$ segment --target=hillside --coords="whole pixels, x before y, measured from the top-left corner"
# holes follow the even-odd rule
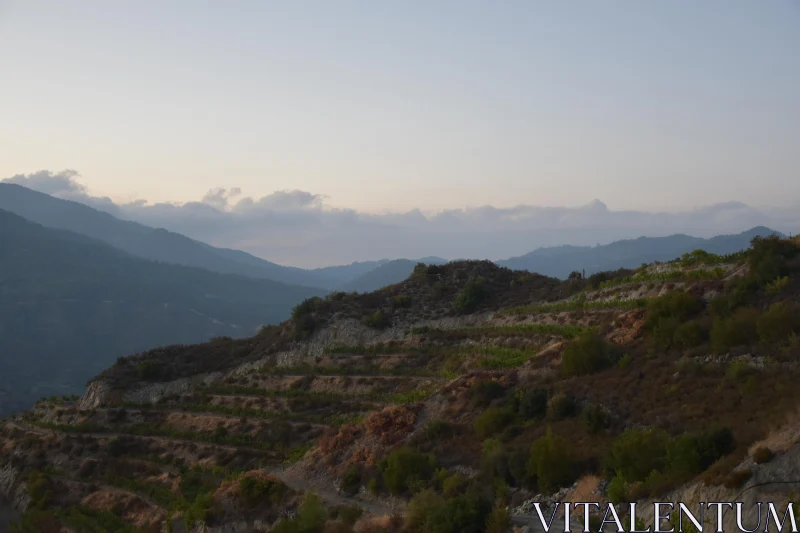
[[[566,246],[538,249],[522,256],[497,261],[498,265],[518,270],[526,270],[564,279],[573,271],[585,271],[586,275],[621,268],[636,268],[643,264],[655,261],[668,261],[694,250],[701,249],[714,254],[731,254],[748,248],[751,240],[757,236],[765,236],[777,233],[773,230],[763,227],[756,227],[742,233],[734,235],[723,235],[706,239],[682,235],[673,235],[665,237],[642,237],[635,239],[616,241],[606,245],[599,245],[594,247]]]
[[[69,394],[81,391],[87,379],[109,365],[118,357],[165,344],[200,342],[216,336],[242,337],[252,335],[260,325],[279,322],[287,318],[293,305],[307,297],[322,294],[320,290],[142,260],[99,242],[74,233],[46,228],[4,211],[0,211],[0,355],[0,414],[27,407],[44,394]]]
[[[137,257],[154,261],[200,268],[216,272],[241,275],[291,284],[327,288],[333,288],[340,283],[334,276],[328,277],[322,271],[315,272],[298,268],[281,266],[240,251],[218,248],[163,229],[155,229],[133,222],[118,219],[109,214],[76,202],[58,199],[14,184],[0,183],[0,208],[47,227],[71,231],[103,242]],[[352,276],[359,275],[357,270]]]
[[[510,531],[511,524],[537,530],[532,501],[610,501],[771,501],[784,506],[800,489],[795,473],[800,466],[800,421],[797,417],[800,344],[800,241],[756,238],[749,252],[725,256],[696,252],[670,262],[564,281],[498,267],[488,261],[417,267],[406,281],[366,295],[335,293],[297,305],[290,320],[250,338],[160,349],[122,359],[93,380],[83,398],[46,400],[0,427],[0,490],[23,512],[23,531],[56,532],[62,525],[94,531],[223,531],[480,533]],[[734,513],[725,516],[726,530],[733,530]]]

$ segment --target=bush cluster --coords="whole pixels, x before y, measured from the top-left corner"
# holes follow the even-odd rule
[[[361,321],[363,325],[373,328],[378,329],[383,329],[391,325],[391,319],[389,315],[385,313],[382,310],[378,310],[373,313],[364,316]]]
[[[610,478],[609,496],[612,501],[621,501],[625,499],[629,484],[636,483],[645,490],[657,491],[668,484],[684,482],[699,474],[720,458],[732,452],[736,448],[732,432],[727,428],[712,430],[699,434],[685,434],[672,438],[663,430],[649,429],[628,429],[617,437],[612,444],[605,458],[605,467]]]
[[[427,482],[431,480],[434,474],[436,463],[433,455],[423,453],[409,447],[404,447],[392,451],[389,456],[378,466],[387,489],[393,494],[399,495],[419,489]]]
[[[546,435],[534,441],[531,447],[527,468],[528,474],[537,481],[539,489],[542,493],[549,493],[569,484],[574,480],[575,472],[575,467],[569,442],[562,437],[555,434],[548,427]]]
[[[587,374],[599,371],[611,365],[614,361],[614,355],[610,346],[596,333],[591,332],[581,336],[576,340],[566,345],[562,355],[562,370],[565,375],[569,376]]]
[[[465,314],[473,312],[485,299],[488,294],[486,286],[486,280],[482,277],[478,277],[468,281],[463,289],[455,298],[453,304],[454,308],[460,313]]]

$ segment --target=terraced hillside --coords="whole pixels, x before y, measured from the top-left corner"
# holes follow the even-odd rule
[[[671,494],[683,501],[730,501],[751,483],[760,486],[739,499],[755,498],[772,489],[774,501],[787,500],[800,485],[761,485],[798,471],[800,427],[793,419],[800,397],[798,388],[800,253],[797,241],[757,239],[751,252],[725,257],[696,253],[668,263],[561,281],[473,261],[417,268],[407,281],[364,296],[340,293],[298,305],[291,320],[244,340],[219,339],[202,345],[170,347],[122,359],[90,384],[83,398],[41,401],[33,410],[3,422],[0,435],[0,490],[23,513],[18,531],[222,531],[339,532],[355,531],[497,532],[534,525],[530,501],[642,501]]]

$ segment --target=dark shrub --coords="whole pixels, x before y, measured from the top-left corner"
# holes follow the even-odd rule
[[[395,309],[404,308],[408,308],[411,304],[411,298],[407,295],[397,295],[392,298],[392,307]]]
[[[570,483],[574,476],[574,468],[571,449],[567,440],[552,433],[552,429],[548,428],[546,435],[538,439],[532,444],[528,464],[528,473],[536,478],[539,488],[542,493],[552,492]]]
[[[758,335],[761,341],[767,343],[778,343],[787,341],[791,334],[800,332],[800,307],[785,301],[781,301],[774,304],[758,319],[757,324]]]
[[[388,457],[382,470],[383,479],[389,491],[395,494],[402,494],[422,483],[431,480],[435,470],[435,458],[430,454],[425,454],[407,447],[392,451]]]
[[[279,503],[285,494],[286,488],[281,482],[269,479],[259,479],[247,476],[239,480],[239,494],[244,504],[248,507],[252,508],[267,501],[273,504]]]
[[[593,373],[611,365],[613,361],[611,348],[600,336],[595,333],[589,333],[583,335],[578,339],[567,344],[562,355],[562,370],[567,376]]]
[[[494,400],[504,397],[508,389],[498,382],[493,380],[486,380],[475,383],[472,387],[470,391],[471,402],[474,407],[486,407]]]
[[[710,335],[711,345],[711,349],[718,353],[723,353],[731,348],[736,346],[749,344],[757,340],[758,336],[757,325],[759,317],[759,312],[752,308],[739,308],[734,312],[732,316],[726,318],[718,317],[714,319]]]
[[[507,407],[491,407],[479,415],[475,420],[473,426],[476,433],[482,440],[498,433],[515,419],[515,415],[511,408]]]
[[[666,453],[669,437],[664,431],[652,429],[628,429],[617,437],[612,444],[606,458],[606,467],[610,473],[617,473],[628,482],[644,481],[653,470],[663,471],[666,461]]]
[[[587,430],[591,434],[598,434],[611,425],[611,418],[608,412],[600,406],[596,404],[590,404],[583,409],[582,414],[582,418]]]
[[[579,409],[573,397],[563,393],[557,393],[551,397],[548,403],[548,409],[552,417],[557,420],[571,417],[576,415]]]
[[[663,318],[672,318],[676,319],[678,323],[682,323],[701,311],[704,307],[703,301],[699,298],[689,293],[678,291],[672,291],[659,298],[653,299],[648,303],[647,314],[646,327],[651,330],[655,328]]]
[[[373,313],[364,316],[361,321],[364,325],[372,328],[379,329],[383,329],[391,325],[391,320],[389,316],[385,314],[382,310],[378,310]]]
[[[534,419],[543,418],[547,413],[548,393],[546,389],[537,388],[525,390],[520,397],[518,411],[521,416],[526,419]]]
[[[796,256],[800,250],[796,243],[781,238],[776,235],[765,237],[755,237],[751,242],[751,249],[748,254],[748,262],[751,277],[762,287],[770,282],[789,273],[788,260]]]
[[[345,494],[353,496],[360,490],[362,474],[360,469],[356,466],[352,466],[345,471],[342,478],[341,487]]]
[[[466,284],[464,288],[456,297],[454,301],[454,307],[459,313],[466,314],[473,312],[487,296],[486,282],[484,278],[480,277],[469,280]]]

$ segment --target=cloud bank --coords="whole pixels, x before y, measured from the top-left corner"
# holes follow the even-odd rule
[[[208,191],[200,201],[180,203],[150,203],[144,200],[118,204],[106,197],[93,196],[78,180],[79,174],[72,170],[53,172],[44,170],[30,174],[14,176],[3,181],[14,183],[61,198],[80,202],[118,217],[151,226],[165,228],[217,246],[243,250],[271,261],[291,266],[314,267],[385,258],[437,256],[448,258],[477,258],[502,259],[523,254],[542,246],[603,244],[621,239],[682,233],[703,237],[739,232],[761,225],[785,232],[797,233],[800,228],[800,209],[758,209],[739,202],[732,202],[677,212],[614,211],[598,200],[577,208],[520,206],[505,209],[488,206],[445,210],[427,216],[417,209],[403,213],[374,214],[329,207],[325,196],[297,190],[277,191],[261,198],[244,197],[240,188],[219,188]]]

